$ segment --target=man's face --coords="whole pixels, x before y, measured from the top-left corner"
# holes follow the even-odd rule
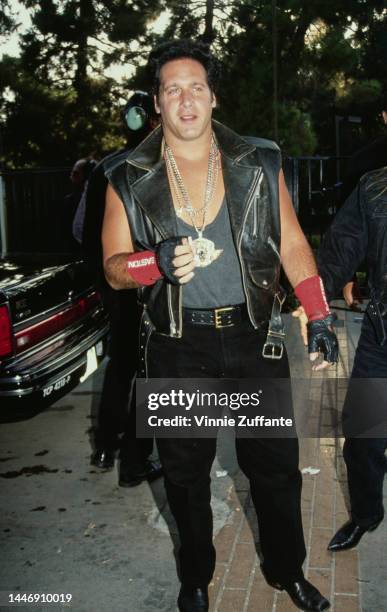
[[[216,104],[216,99],[208,84],[206,71],[200,62],[187,58],[169,61],[163,66],[160,72],[160,86],[158,98],[155,96],[155,107],[157,112],[161,114],[164,133],[167,139],[170,134],[180,140],[189,141],[196,140],[211,129],[211,122],[212,110]]]

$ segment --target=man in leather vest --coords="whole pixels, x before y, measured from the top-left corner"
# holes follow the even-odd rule
[[[387,445],[387,421],[386,414],[387,378],[387,166],[365,174],[336,216],[323,241],[318,254],[319,270],[324,281],[329,299],[335,297],[349,280],[362,262],[366,259],[370,294],[370,300],[365,314],[343,411],[343,428],[345,439],[343,455],[346,463],[351,506],[351,519],[340,528],[329,544],[328,549],[335,552],[355,547],[366,532],[375,529],[384,518],[383,497],[383,482],[387,467],[385,452]]]
[[[320,350],[324,353],[324,362],[312,367],[319,369],[337,360],[337,341],[331,327],[330,315],[311,251],[299,226],[284,182],[279,149],[274,143],[261,139],[244,139],[212,119],[219,65],[204,43],[182,40],[165,43],[151,53],[149,63],[153,84],[155,107],[163,122],[127,159],[108,174],[109,183],[102,236],[105,277],[114,289],[137,287],[144,306],[144,324],[141,339],[143,375],[153,378],[289,378],[289,367],[283,347],[279,310],[279,277],[281,262],[308,315],[311,359],[316,359]],[[263,558],[262,569],[269,585],[286,590],[297,607],[304,610],[325,610],[330,604],[302,575],[305,552],[300,509],[301,477],[298,467],[298,443],[295,437],[269,439],[245,438],[236,440],[238,462],[250,482],[253,501],[258,515]],[[163,467],[168,501],[178,527],[181,547],[179,552],[181,585],[178,602],[180,612],[203,612],[208,610],[208,588],[215,566],[215,550],[212,543],[212,516],[210,502],[210,471],[216,452],[216,438],[176,439],[157,438],[158,450]]]

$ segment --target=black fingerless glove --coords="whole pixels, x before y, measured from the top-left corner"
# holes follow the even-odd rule
[[[166,279],[172,284],[179,285],[179,279],[174,274],[176,269],[172,262],[175,257],[175,248],[182,244],[182,239],[186,236],[177,236],[165,240],[157,245],[155,251],[158,266]]]
[[[332,315],[329,315],[323,319],[312,321],[307,324],[308,334],[308,353],[322,352],[324,356],[324,360],[330,363],[337,363],[338,359],[338,340],[332,328],[333,319]]]

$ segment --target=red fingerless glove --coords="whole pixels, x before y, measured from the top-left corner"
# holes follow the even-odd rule
[[[328,305],[322,280],[318,275],[314,275],[314,276],[307,278],[301,282],[295,287],[294,291],[305,311],[308,321],[323,319],[331,313]]]
[[[151,251],[143,251],[134,253],[128,256],[127,263],[127,270],[131,277],[138,283],[145,286],[152,285],[163,276],[157,264],[155,253]]]

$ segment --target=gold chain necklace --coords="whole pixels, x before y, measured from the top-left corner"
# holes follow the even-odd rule
[[[207,177],[204,198],[204,203],[202,207],[198,209],[194,208],[191,201],[175,159],[171,149],[165,142],[164,151],[164,158],[166,163],[167,173],[173,190],[179,205],[176,209],[177,214],[187,213],[198,236],[195,240],[189,239],[191,244],[195,246],[195,265],[199,267],[206,267],[222,253],[222,250],[217,250],[213,241],[203,237],[203,233],[206,225],[206,219],[207,211],[213,199],[217,184],[220,168],[220,155],[219,150],[214,138],[212,136],[208,164]],[[196,222],[196,216],[202,213],[203,217],[201,226],[199,228]]]

